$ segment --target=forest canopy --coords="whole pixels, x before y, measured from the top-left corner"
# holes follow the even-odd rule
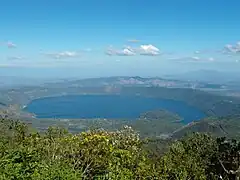
[[[102,129],[95,129],[77,134],[72,134],[63,129],[56,127],[49,127],[47,131],[43,133],[39,133],[24,123],[6,118],[1,118],[0,127],[0,179],[92,179],[96,178],[117,179],[177,179],[181,180],[190,179],[218,179],[221,177],[225,179],[232,179],[239,175],[239,159],[240,143],[236,140],[229,140],[225,138],[216,138],[206,134],[196,133],[190,134],[178,140],[166,142],[150,139],[141,139],[139,135],[130,126],[125,126],[121,129],[117,131],[106,131]]]

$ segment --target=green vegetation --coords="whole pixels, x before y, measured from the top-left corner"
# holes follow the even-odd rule
[[[184,180],[214,180],[221,179],[228,180],[240,178],[240,145],[239,141],[240,137],[239,131],[240,127],[240,99],[216,95],[197,90],[190,89],[150,87],[138,87],[110,86],[100,85],[96,87],[66,86],[60,83],[54,86],[34,87],[28,87],[10,90],[1,90],[0,95],[0,108],[4,109],[8,115],[0,117],[0,180],[19,179],[40,179],[92,179],[103,178],[117,180],[137,179]],[[150,97],[171,99],[185,102],[205,112],[209,116],[203,120],[184,125],[181,121],[181,117],[163,110],[152,111],[141,114],[137,120],[89,119],[34,119],[31,114],[22,111],[22,106],[37,98],[67,94],[86,94],[119,94],[128,96],[137,95]],[[22,121],[13,121],[19,117]]]
[[[139,118],[135,119],[103,119],[99,118],[93,119],[30,119],[32,118],[27,119],[26,117],[22,118],[23,121],[27,123],[31,123],[33,127],[41,131],[46,131],[49,126],[59,126],[69,130],[69,132],[73,133],[77,133],[87,131],[89,127],[94,128],[102,128],[106,130],[111,131],[121,129],[125,125],[131,126],[135,130],[139,133],[141,137],[163,137],[168,135],[177,130],[183,126],[182,118],[175,114],[165,110],[155,110],[140,114]],[[16,118],[15,116],[11,118]]]
[[[156,98],[171,99],[184,102],[197,108],[206,113],[207,115],[212,116],[228,116],[234,114],[240,114],[240,99],[238,98],[223,96],[217,95],[194,89],[174,88],[151,87],[126,87],[121,89],[121,94],[129,95],[133,95],[137,94],[143,96],[152,97]]]
[[[93,95],[110,95],[108,94],[127,95],[133,96],[137,95],[157,98],[170,99],[184,102],[197,108],[204,112],[210,116],[227,116],[233,114],[240,114],[240,99],[236,97],[223,96],[195,89],[183,88],[147,87],[148,85],[139,86],[135,84],[135,85],[126,86],[126,85],[119,84],[119,79],[109,79],[109,81],[100,78],[93,81],[92,80],[67,82],[63,82],[46,84],[40,87],[38,86],[16,88],[14,89],[4,89],[0,90],[0,102],[6,105],[11,105],[16,104],[20,107],[16,110],[20,111],[23,106],[31,102],[32,100],[40,98],[57,96],[68,95],[82,95],[86,94]]]
[[[49,127],[45,133],[39,133],[25,124],[19,121],[12,120],[6,117],[2,117],[0,123],[0,179],[6,180],[13,179],[73,179],[92,179],[101,178],[122,180],[131,179],[159,179],[167,180],[171,179],[186,180],[188,179],[199,180],[211,179],[216,180],[221,176],[225,179],[231,179],[239,176],[239,161],[240,143],[236,140],[228,140],[224,138],[216,138],[210,135],[197,133],[192,134],[178,140],[165,142],[152,139],[141,139],[139,135],[131,127],[127,126],[118,131],[108,131],[95,129],[77,134],[72,134],[61,128],[55,127]]]
[[[210,117],[203,119],[199,121],[193,122],[189,124],[178,129],[177,131],[173,132],[173,133],[172,137],[176,139],[183,137],[186,134],[190,134],[194,132],[209,133],[214,136],[216,137],[223,136],[230,138],[235,138],[239,139],[240,137],[240,130],[239,132],[240,126],[240,116],[238,115],[222,117]]]

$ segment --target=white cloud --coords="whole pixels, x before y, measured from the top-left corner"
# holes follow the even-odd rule
[[[105,52],[106,55],[112,56],[116,54],[116,51],[111,48],[113,47],[109,47]]]
[[[200,60],[200,57],[194,56],[196,57],[191,57],[191,59],[196,60]]]
[[[237,42],[236,45],[227,44],[224,48],[223,53],[230,53],[235,54],[240,53],[240,42]]]
[[[140,55],[142,55],[155,56],[160,54],[160,50],[156,47],[150,44],[148,45],[141,45],[139,51],[140,51]]]
[[[233,45],[228,44],[226,45],[225,45],[224,49],[228,52],[234,52],[234,48]]]
[[[18,46],[12,42],[8,41],[6,44],[8,48],[16,48]]]
[[[160,55],[160,50],[156,47],[150,44],[148,45],[141,45],[140,47],[134,48],[130,46],[124,46],[123,49],[119,50],[116,50],[112,48],[112,46],[108,48],[104,53],[110,56],[116,55],[117,56],[129,56],[140,55],[151,56],[155,56]]]
[[[124,49],[116,52],[116,55],[123,56],[132,56],[136,55],[134,52],[129,49],[125,48]]]
[[[236,45],[237,48],[240,49],[240,42],[237,42]]]
[[[128,46],[120,50],[115,50],[111,47],[108,48],[105,53],[110,56],[116,55],[117,56],[132,56],[136,55],[136,54],[132,48]]]
[[[49,57],[56,59],[60,59],[71,58],[75,58],[79,56],[80,55],[76,52],[72,51],[62,51],[64,52],[52,53],[45,53],[45,55],[47,55]]]

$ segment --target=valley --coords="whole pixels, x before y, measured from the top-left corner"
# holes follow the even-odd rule
[[[134,115],[124,116],[125,110],[120,110],[122,106],[129,110],[141,106],[138,101],[131,105],[131,100],[115,103],[115,112],[111,112],[111,101],[116,101],[116,99],[109,100],[105,107],[101,105],[101,101],[96,101],[92,99],[92,104],[83,103],[79,105],[93,116],[77,116],[73,118],[73,114],[66,113],[60,108],[67,108],[66,111],[72,112],[77,104],[68,107],[66,106],[61,107],[61,103],[56,102],[55,107],[56,114],[51,115],[52,113],[48,102],[42,105],[49,111],[45,116],[39,116],[33,112],[26,111],[29,105],[37,101],[43,101],[49,98],[54,99],[68,97],[73,97],[73,101],[77,97],[82,97],[95,96],[100,98],[106,96],[120,96],[125,98],[129,97],[133,99],[159,99],[164,102],[175,101],[180,102],[181,106],[190,106],[201,111],[206,117],[228,117],[232,115],[240,114],[240,99],[236,97],[218,93],[225,91],[223,86],[211,86],[209,90],[204,89],[207,85],[199,84],[193,88],[190,84],[183,81],[173,80],[169,80],[158,78],[124,77],[110,77],[108,78],[101,78],[65,81],[52,83],[47,83],[37,86],[27,86],[0,90],[0,99],[2,111],[7,112],[11,117],[21,119],[38,129],[44,132],[50,126],[62,126],[68,129],[72,132],[81,132],[93,127],[108,129],[116,129],[126,124],[133,126],[138,130],[142,136],[149,136],[161,138],[168,138],[180,132],[184,132],[188,127],[186,124],[205,118],[201,114],[199,118],[193,118],[184,122],[184,114],[181,114],[182,107],[168,108],[162,105],[159,105],[138,111]],[[93,110],[99,109],[104,108],[105,114],[118,112],[118,116],[104,116],[104,112],[99,111],[99,116],[95,115]],[[141,115],[148,112],[155,112],[159,112],[156,119],[156,113],[148,113],[145,117]],[[201,130],[208,131],[209,123]],[[197,126],[202,123],[202,119],[199,123],[193,123],[193,126]],[[63,102],[70,102],[66,98]],[[58,115],[60,111],[63,115]],[[77,108],[74,113],[78,112]]]

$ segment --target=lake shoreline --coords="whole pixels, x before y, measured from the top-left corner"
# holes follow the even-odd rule
[[[188,113],[192,111],[196,111],[196,118],[192,117],[191,121],[199,120],[207,116],[205,113],[192,106],[188,105],[187,103],[170,99],[165,99],[154,97],[135,96],[110,94],[112,95],[102,95],[104,94],[98,95],[87,94],[83,95],[71,95],[55,96],[40,98],[36,99],[32,101],[25,107],[24,111],[29,112],[35,114],[37,119],[46,118],[55,118],[62,119],[67,118],[72,119],[85,118],[83,119],[96,118],[113,118],[122,119],[120,118],[129,119],[136,119],[139,114],[150,110],[159,109],[165,109],[169,111],[174,113],[179,114],[178,108],[181,109],[183,105],[185,107],[181,110],[185,112],[184,113]],[[55,101],[58,105],[51,104],[55,106],[68,108],[68,113],[64,114],[65,113],[61,110],[59,110],[63,113],[59,115],[55,108],[54,112],[57,114],[53,115],[51,111],[43,112],[42,109],[40,113],[31,108],[33,104],[35,107],[37,102],[43,103],[39,108],[46,106],[50,108],[51,102],[45,102],[50,100]],[[84,109],[84,111],[90,113],[91,115],[78,116],[76,115],[73,116],[69,110],[73,109],[75,105],[79,108]],[[121,105],[115,105],[119,103],[124,107],[130,104],[132,107],[125,108],[125,110],[133,111],[134,112],[129,114],[128,112],[126,116],[122,116],[122,114],[119,114],[119,117],[113,114],[110,114],[106,111],[113,111],[113,109],[118,113],[127,113],[124,111],[118,109],[122,108]],[[83,106],[90,106],[94,109],[98,109],[104,105],[110,107],[105,107],[104,113],[98,111],[96,116],[92,115],[96,113],[91,112]],[[130,109],[139,105],[140,103],[147,108],[145,109],[142,107],[137,107],[141,110]],[[79,104],[75,99],[79,99],[83,98],[87,102]],[[172,107],[171,103],[175,103],[180,107]],[[187,123],[189,123],[189,117],[185,114],[185,120],[187,116]],[[101,115],[105,113],[112,116],[103,116]],[[102,99],[106,102],[100,102],[103,104],[98,104]],[[149,103],[147,106],[143,103],[145,101]],[[70,107],[67,107],[66,103],[70,103]],[[167,104],[167,107],[161,107],[165,104],[163,103]],[[76,109],[73,113],[77,113]],[[186,112],[188,108],[189,112]],[[135,101],[137,102],[130,102]],[[158,105],[159,100],[159,107]]]

